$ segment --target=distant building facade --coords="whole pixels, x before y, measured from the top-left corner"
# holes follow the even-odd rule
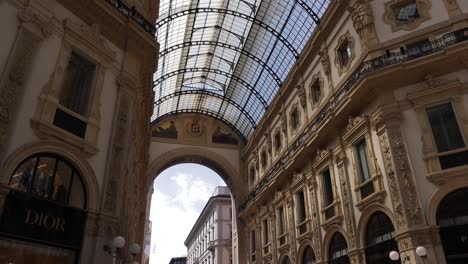
[[[174,259],[173,257],[169,263],[170,264],[186,264],[187,262],[187,257],[175,257]]]
[[[232,214],[231,197],[228,187],[219,187],[216,188],[212,196],[207,203],[189,234],[185,242],[187,249],[187,264],[227,264],[232,262]]]

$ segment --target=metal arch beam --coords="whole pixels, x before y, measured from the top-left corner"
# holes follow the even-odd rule
[[[201,95],[214,97],[225,101],[236,107],[241,113],[245,115],[253,127],[256,127],[257,124],[251,115],[237,103],[231,99],[222,95],[204,90],[186,90],[182,91],[178,91],[160,98],[154,102],[155,106],[155,107],[160,104],[167,100],[171,99],[171,98],[184,95],[189,94]]]
[[[229,78],[233,79],[238,82],[245,86],[249,91],[257,97],[264,107],[266,111],[267,107],[268,109],[268,104],[265,99],[261,96],[257,90],[248,83],[240,78],[229,73],[223,71],[210,68],[186,68],[182,69],[179,69],[175,71],[170,72],[160,77],[154,81],[154,86],[156,86],[163,81],[171,77],[181,74],[199,72],[203,72],[214,73],[222,75]]]
[[[318,15],[313,11],[311,7],[310,7],[302,0],[295,0],[311,17],[318,26],[321,22],[321,21]]]
[[[208,46],[215,46],[230,49],[245,55],[259,64],[267,70],[267,71],[273,78],[280,88],[282,86],[282,82],[278,75],[274,71],[271,67],[269,67],[266,63],[256,56],[249,52],[244,49],[228,44],[220,42],[212,41],[194,41],[192,42],[186,42],[174,45],[163,50],[159,53],[160,57],[161,58],[165,56],[169,53],[174,51],[180,49],[187,47],[207,45]]]
[[[155,26],[157,31],[161,26],[179,17],[180,17],[192,14],[205,13],[217,13],[239,17],[245,19],[262,27],[272,34],[284,44],[295,57],[297,60],[299,53],[295,48],[289,41],[273,28],[267,24],[261,21],[254,17],[249,16],[242,13],[231,10],[218,8],[191,8],[193,9],[188,9],[177,12],[170,15],[158,21]]]
[[[179,110],[172,111],[160,116],[151,122],[152,125],[157,123],[161,120],[171,115],[174,115],[182,113],[196,113],[206,115],[221,121],[229,127],[240,137],[244,144],[248,143],[247,142],[247,137],[229,121],[226,119],[218,115],[214,111],[210,111],[204,110],[206,111],[195,109],[177,109]]]

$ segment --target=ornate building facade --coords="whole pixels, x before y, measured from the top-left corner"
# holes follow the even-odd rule
[[[402,263],[463,263],[467,261],[467,236],[466,207],[468,187],[466,145],[467,84],[468,6],[465,1],[364,1],[332,1],[327,13],[322,18],[320,30],[313,36],[283,89],[276,97],[272,108],[267,112],[242,152],[242,158],[247,169],[244,174],[249,184],[248,198],[240,204],[238,218],[244,231],[239,239],[247,242],[243,263],[394,263],[389,256],[390,251],[396,251]]]
[[[0,50],[0,180],[1,186],[0,263],[111,263],[114,252],[117,259],[132,259],[129,246],[133,243],[143,244],[146,202],[151,185],[144,184],[149,156],[147,150],[150,128],[149,120],[153,104],[152,78],[157,62],[158,45],[154,38],[154,23],[147,22],[156,20],[158,2],[142,0],[130,1],[6,0],[0,2],[1,31]],[[124,248],[118,250],[108,241],[119,235],[126,240]],[[142,255],[136,252],[136,261]]]
[[[147,217],[147,203],[152,182],[163,169],[178,163],[193,162],[208,166],[222,175],[233,197],[232,245],[233,263],[388,263],[391,250],[404,263],[467,264],[468,245],[467,200],[468,187],[467,164],[468,1],[462,0],[242,0],[220,1],[73,0],[0,0],[0,181],[1,185],[0,250],[1,261],[18,262],[44,258],[50,263],[106,263],[114,257],[129,260],[138,247],[130,247],[132,242],[143,244]],[[134,254],[141,262],[141,252]]]
[[[232,262],[232,208],[231,195],[227,187],[219,186],[215,190],[205,206],[185,241],[185,245],[187,248],[187,264],[223,264]]]

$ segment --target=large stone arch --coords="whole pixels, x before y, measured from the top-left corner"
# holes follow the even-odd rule
[[[49,140],[45,141],[38,141],[26,144],[22,146],[9,155],[1,167],[4,174],[0,177],[2,183],[6,185],[9,179],[9,177],[20,163],[31,155],[43,152],[55,154],[61,156],[74,164],[76,168],[81,174],[87,196],[87,210],[91,211],[95,211],[99,210],[100,198],[100,194],[99,185],[94,172],[89,163],[79,154],[72,150],[67,145],[54,141]]]
[[[234,168],[231,163],[227,160],[228,158],[202,147],[181,145],[181,146],[157,156],[153,156],[148,169],[149,174],[148,177],[150,180],[149,184],[164,170],[175,165],[185,163],[194,163],[206,166],[219,174],[230,188],[234,201],[243,195],[242,181],[239,169]],[[157,142],[153,142],[153,144],[158,144]]]
[[[377,212],[381,212],[385,214],[390,220],[396,232],[398,231],[397,228],[396,222],[393,214],[392,211],[383,205],[379,204],[373,204],[369,206],[363,211],[358,224],[358,247],[360,248],[364,248],[366,247],[365,242],[365,238],[366,228],[369,221],[371,217],[372,216]]]

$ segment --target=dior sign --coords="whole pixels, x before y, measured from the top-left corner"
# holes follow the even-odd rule
[[[83,210],[67,207],[48,200],[35,197],[25,193],[13,190],[10,190],[4,193],[0,193],[0,205],[3,201],[3,207],[0,206],[0,236],[3,235],[19,239],[39,241],[43,243],[70,249],[80,249],[82,240],[87,213]]]

